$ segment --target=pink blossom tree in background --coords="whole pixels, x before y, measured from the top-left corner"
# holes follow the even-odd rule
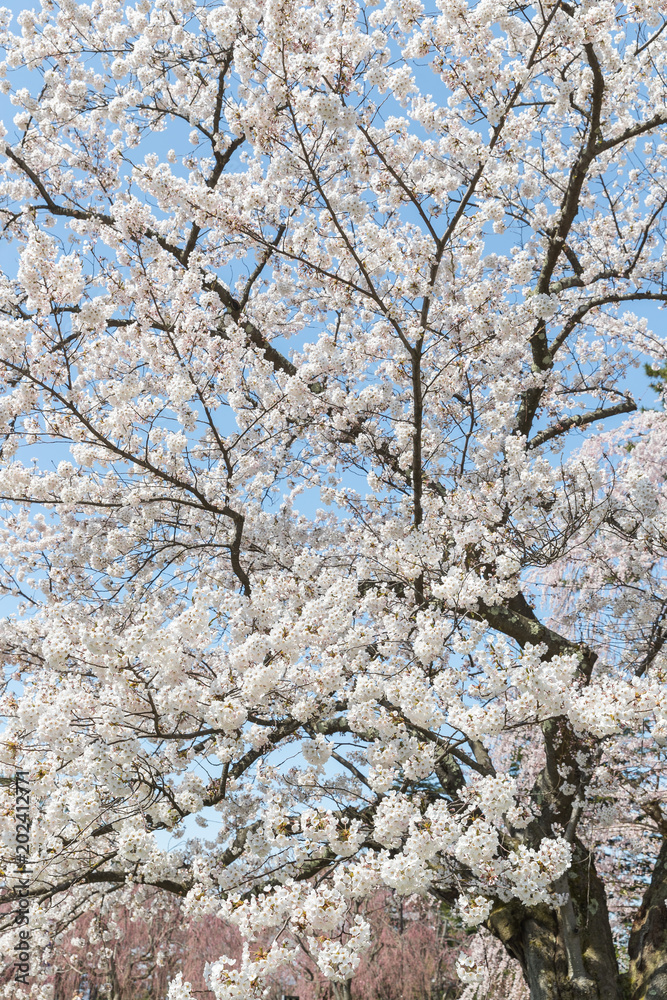
[[[21,767],[31,782],[30,872],[32,979],[4,985],[4,996],[49,997],[48,948],[81,915],[97,921],[111,895],[137,885],[175,897],[183,918],[236,928],[242,952],[222,933],[205,977],[214,1000],[258,999],[305,956],[335,997],[367,991],[364,966],[380,943],[365,905],[381,892],[435,899],[480,933],[457,959],[462,991],[482,992],[501,950],[520,966],[531,1000],[640,1000],[667,995],[666,659],[667,417],[648,390],[640,409],[641,365],[663,370],[667,349],[653,310],[666,301],[667,5],[660,0],[442,0],[427,8],[418,0],[231,0],[43,1],[40,9],[2,17],[0,87],[16,111],[3,127],[1,159],[0,394],[3,621],[2,841],[6,907],[18,906],[13,775]],[[168,1000],[189,1000],[196,988],[180,969],[168,985]],[[5,955],[17,941],[11,914],[2,923]]]
[[[137,890],[121,890],[121,901],[108,895],[100,906],[89,912],[51,941],[48,957],[55,1000],[69,1000],[77,993],[99,1000],[142,1000],[165,995],[169,981],[180,971],[193,983],[193,988],[205,989],[202,974],[205,962],[217,958],[220,941],[225,940],[225,950],[232,954],[238,953],[234,931],[213,918],[194,926],[191,921],[183,920],[176,899],[153,889],[144,891],[142,887]]]
[[[79,996],[93,1000],[143,1000],[165,996],[169,982],[181,971],[193,984],[193,988],[207,994],[203,974],[206,962],[212,962],[219,956],[221,941],[227,954],[240,956],[238,933],[231,927],[214,918],[198,921],[183,919],[177,898],[152,888],[140,886],[124,888],[100,898],[99,903],[71,921],[65,928],[55,925],[44,953],[45,981],[54,1000],[69,1000]],[[2,981],[9,983],[14,975],[9,962]]]
[[[371,929],[371,944],[351,979],[332,983],[323,975],[303,938],[299,939],[300,951],[293,964],[268,981],[268,1000],[281,1000],[284,995],[298,996],[300,1000],[335,1000],[353,997],[357,1000],[476,1000],[479,996],[489,1000],[527,1000],[520,966],[488,932],[467,933],[453,914],[425,896],[404,897],[383,889],[364,903],[363,914]],[[53,1000],[71,1000],[76,996],[94,1000],[154,1000],[165,995],[168,983],[180,972],[192,985],[193,992],[207,999],[212,996],[205,983],[205,966],[217,959],[222,946],[229,956],[242,957],[238,932],[215,917],[184,920],[176,899],[151,888],[135,887],[107,896],[59,933],[51,936],[46,954],[46,984],[52,988]],[[462,950],[474,966],[473,982],[463,987],[455,966]],[[9,982],[13,972],[9,963],[0,982]],[[461,967],[464,977],[469,963],[465,958]]]
[[[370,927],[370,944],[353,974],[341,982],[329,982],[318,967],[312,948],[302,936],[299,940],[300,952],[288,974],[279,980],[277,995],[298,995],[299,1000],[382,1000],[451,1000],[460,994],[461,986],[455,967],[455,961],[467,936],[459,921],[454,920],[438,905],[424,897],[406,897],[382,889],[366,901],[361,912]]]

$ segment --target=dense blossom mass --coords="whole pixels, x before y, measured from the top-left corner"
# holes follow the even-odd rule
[[[47,997],[40,978],[52,937],[122,887],[143,883],[181,897],[185,913],[228,920],[246,941],[242,960],[223,954],[206,971],[215,1000],[252,1000],[304,947],[326,979],[349,984],[372,940],[362,904],[380,891],[436,896],[472,928],[483,924],[520,963],[533,1000],[667,996],[666,658],[667,416],[650,391],[637,406],[642,367],[665,368],[667,344],[652,316],[667,299],[667,2],[566,0],[380,0],[137,0],[42,0],[41,10],[0,13],[0,89],[13,107],[0,130],[0,355],[2,660],[2,836],[7,905],[19,897],[12,776],[19,767],[31,778],[31,997]],[[465,984],[483,982],[472,951],[458,963]],[[170,986],[169,1000],[194,996],[180,973]],[[10,953],[16,930],[7,916],[3,949]]]

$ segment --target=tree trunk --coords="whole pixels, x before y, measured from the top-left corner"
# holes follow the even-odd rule
[[[110,979],[111,995],[110,1000],[123,1000],[123,991],[116,973],[116,968],[112,959],[110,966]]]
[[[623,994],[611,931],[604,887],[596,872],[592,856],[578,840],[573,845],[573,864],[567,879],[556,887],[559,892],[565,893],[569,885],[569,900],[558,909],[545,905],[525,906],[516,900],[497,906],[487,921],[489,929],[501,940],[508,952],[520,962],[530,992],[531,1000],[622,1000]],[[654,995],[666,997],[667,993]]]
[[[630,961],[628,980],[630,1000],[666,1000],[667,991],[667,840],[664,840],[653,871],[651,882],[644,895],[641,906],[633,923],[628,950]]]
[[[334,994],[335,1000],[351,1000],[351,979],[343,982],[335,983],[333,985]]]

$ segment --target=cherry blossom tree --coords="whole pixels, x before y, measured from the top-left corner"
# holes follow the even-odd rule
[[[253,1000],[305,944],[323,976],[335,984],[351,981],[373,937],[360,903],[384,888],[454,904],[468,926],[484,926],[521,965],[532,1000],[663,996],[667,993],[667,821],[662,810],[667,729],[665,587],[667,418],[661,407],[639,410],[634,398],[644,363],[663,371],[667,350],[650,312],[666,301],[667,5],[663,0],[458,0],[304,1],[43,0],[40,10],[2,15],[0,88],[16,110],[3,126],[0,188],[4,270],[0,279],[2,590],[8,601],[0,637],[5,672],[2,773],[25,769],[31,780],[31,937],[38,955],[52,931],[120,887],[143,883],[181,899],[184,914],[229,920],[245,940],[242,960],[221,953],[206,974],[215,1000]],[[14,868],[15,802],[10,780],[1,787],[7,905],[24,892]],[[464,983],[480,982],[474,953],[459,963]],[[170,1000],[194,995],[181,973],[169,987]],[[46,996],[35,959],[31,995]]]

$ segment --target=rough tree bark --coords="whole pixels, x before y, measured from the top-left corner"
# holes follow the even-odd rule
[[[580,800],[587,783],[586,763],[595,751],[592,744],[576,734],[565,718],[547,720],[542,726],[546,761],[533,789],[533,801],[538,815],[522,836],[527,845],[535,847],[556,828],[563,830],[573,849],[572,868],[554,888],[564,901],[557,909],[545,905],[527,906],[514,899],[510,904],[498,903],[486,925],[502,942],[509,953],[520,962],[533,1000],[623,1000],[624,986],[619,970],[610,922],[605,887],[597,872],[593,854],[575,834],[580,813]],[[578,654],[581,675],[586,683],[590,677],[597,655],[583,644],[576,645],[542,625],[520,594],[504,609],[486,609],[486,615],[502,631],[524,646],[530,642],[543,641],[552,656],[568,648]],[[632,1000],[643,1000],[643,994],[639,993]],[[661,948],[667,941],[666,937],[659,940]],[[562,774],[567,774],[567,784],[563,783]]]
[[[503,943],[508,952],[520,962],[532,1000],[623,1000],[623,987],[614,948],[604,887],[597,873],[592,855],[579,840],[575,840],[573,865],[569,877],[570,902],[556,910],[545,905],[525,906],[516,900],[496,906],[487,923],[488,927]]]
[[[333,984],[334,1000],[351,1000],[352,996],[351,989],[351,980],[347,980],[343,982]]]
[[[628,977],[628,995],[631,1000],[663,1000],[667,995],[667,840],[664,840],[654,868],[652,877],[634,921],[628,947],[630,963]]]

